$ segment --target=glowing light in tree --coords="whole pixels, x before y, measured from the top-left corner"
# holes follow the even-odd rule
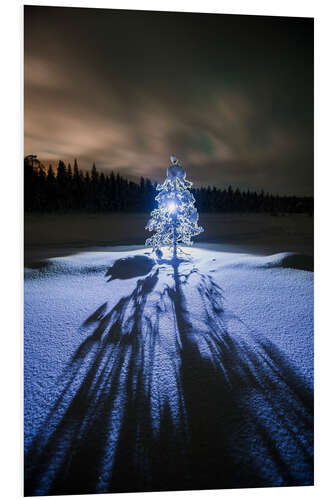
[[[198,214],[194,205],[195,199],[189,190],[193,184],[186,179],[186,174],[176,157],[172,154],[171,159],[171,164],[167,171],[167,177],[163,184],[156,186],[159,193],[155,198],[158,203],[158,208],[153,211],[146,227],[150,231],[155,231],[155,234],[146,240],[146,246],[152,246],[156,252],[163,246],[168,246],[173,248],[173,256],[177,257],[177,246],[181,243],[188,246],[193,244],[192,237],[199,234],[204,231],[198,224]]]
[[[168,204],[167,208],[169,212],[169,213],[173,213],[177,210],[177,206],[175,202],[171,202],[169,203]]]

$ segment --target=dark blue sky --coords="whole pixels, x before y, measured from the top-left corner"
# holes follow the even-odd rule
[[[230,184],[243,188],[258,189],[284,194],[311,195],[313,191],[313,19],[225,15],[141,12],[133,11],[25,6],[25,154],[36,153],[46,164],[61,159],[72,162],[76,156],[82,168],[89,168],[94,160],[97,167],[106,171],[113,169],[130,177],[147,176],[157,180],[162,180],[172,152],[182,160],[189,179],[198,184],[224,186]]]

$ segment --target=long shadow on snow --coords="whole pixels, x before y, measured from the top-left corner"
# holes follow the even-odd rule
[[[313,404],[312,391],[306,389],[302,379],[281,352],[269,341],[259,341],[247,328],[235,334],[227,329],[227,317],[224,313],[222,291],[212,279],[178,260],[152,270],[146,278],[139,280],[133,292],[120,300],[110,312],[105,302],[85,322],[85,328],[94,328],[78,349],[63,376],[63,391],[27,454],[25,461],[25,495],[194,489],[304,485],[313,483]]]

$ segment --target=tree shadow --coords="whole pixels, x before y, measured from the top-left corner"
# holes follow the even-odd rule
[[[108,281],[115,279],[127,279],[147,275],[151,271],[155,264],[154,260],[147,256],[140,255],[132,256],[116,260],[106,273],[106,277],[109,277]]]
[[[302,378],[278,349],[262,335],[261,341],[237,318],[224,311],[222,290],[209,275],[204,275],[190,263],[179,259],[162,262],[143,279],[139,279],[133,292],[109,310],[107,303],[102,304],[83,324],[89,335],[75,353],[61,380],[62,392],[27,454],[25,461],[25,495],[89,493],[304,485],[313,484],[313,397]]]

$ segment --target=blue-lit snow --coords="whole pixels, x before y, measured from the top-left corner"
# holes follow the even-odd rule
[[[27,269],[25,275],[25,492],[29,495],[208,488],[304,485],[313,483],[312,402],[313,376],[313,273],[299,268],[307,269],[307,260],[302,256],[284,253],[265,257],[191,248],[175,266],[166,259],[154,265],[145,249],[139,250],[128,247],[127,251],[79,253],[73,256],[49,259],[40,269]],[[119,258],[137,266],[138,273],[121,276],[121,265],[116,279],[110,279],[110,269]]]

